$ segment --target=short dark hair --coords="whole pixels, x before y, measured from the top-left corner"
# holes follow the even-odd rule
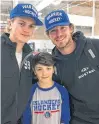
[[[33,57],[32,64],[32,68],[34,69],[37,64],[41,64],[47,66],[54,66],[55,62],[53,57],[50,53],[46,52],[41,52],[39,53]]]

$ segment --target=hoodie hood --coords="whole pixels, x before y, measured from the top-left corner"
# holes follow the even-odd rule
[[[7,33],[3,33],[1,36],[1,42],[4,42],[2,43],[7,44],[11,47],[15,49],[16,49],[16,44],[17,46],[16,42],[12,42],[9,38],[9,35],[11,35]],[[31,50],[30,46],[26,43],[25,43],[23,48],[23,52],[27,53],[31,52]]]
[[[9,45],[13,47],[16,47],[16,43],[11,41],[9,38],[10,34],[8,33],[3,33],[1,36],[1,41],[4,43]]]
[[[86,39],[84,35],[81,31],[77,31],[79,32],[74,33],[72,37],[73,39],[76,43],[76,49],[73,51],[75,51],[76,59],[78,60],[83,51],[83,49],[86,43]],[[66,56],[67,56],[69,55],[65,55],[65,56],[60,53],[60,52],[55,46],[52,51],[52,55],[53,54],[55,59],[60,60],[61,60],[65,57],[66,60]]]

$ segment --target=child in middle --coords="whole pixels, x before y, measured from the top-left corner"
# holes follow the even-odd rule
[[[43,52],[41,52],[33,57],[33,61],[32,66],[34,73],[36,76],[38,80],[38,82],[34,84],[31,90],[31,93],[29,101],[26,109],[23,115],[23,124],[69,124],[70,119],[70,115],[69,98],[68,93],[66,89],[61,85],[53,81],[52,78],[54,71],[54,65],[55,63],[53,59],[51,54]]]

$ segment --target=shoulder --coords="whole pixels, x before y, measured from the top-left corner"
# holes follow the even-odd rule
[[[4,34],[1,35],[1,49],[2,53],[1,51],[2,54],[7,53],[11,52],[9,51],[12,50],[13,50],[11,46],[12,45],[8,45],[10,44],[9,36],[8,35],[4,33]]]
[[[1,38],[1,42],[3,45],[6,41],[7,43],[8,38],[9,39],[8,35],[10,34],[4,33],[0,36]]]
[[[34,91],[37,87],[37,83],[33,84],[33,85],[31,89],[31,91]]]
[[[29,44],[26,43],[23,48],[23,50],[27,53],[31,52],[32,50],[29,45]]]
[[[95,44],[99,44],[99,39],[89,38],[85,38],[90,42],[91,42]]]
[[[92,43],[94,46],[99,48],[99,39],[91,39]]]
[[[33,84],[33,85],[30,91],[30,98],[32,98],[32,96],[34,93],[37,87],[37,83]]]
[[[97,50],[99,50],[99,39],[87,38],[86,37],[87,43],[88,44],[89,43],[93,45],[96,49]]]
[[[56,82],[55,83],[55,84],[60,93],[66,95],[64,94],[68,94],[68,93],[67,89],[63,86]]]

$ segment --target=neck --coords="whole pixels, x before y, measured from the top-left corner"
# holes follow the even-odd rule
[[[39,81],[38,84],[41,88],[49,88],[53,86],[54,82],[51,80],[52,81],[47,82],[49,81],[43,82]]]
[[[76,42],[72,40],[72,43],[71,41],[69,45],[64,47],[65,48],[57,49],[64,55],[70,54],[75,50],[76,46]]]
[[[22,51],[24,44],[22,43],[17,43],[16,50],[17,53],[23,52]]]
[[[16,41],[12,35],[9,36],[9,37],[11,41],[16,43],[17,44],[16,47],[16,52],[18,53],[22,52],[22,51],[24,44],[24,43],[20,41]]]

